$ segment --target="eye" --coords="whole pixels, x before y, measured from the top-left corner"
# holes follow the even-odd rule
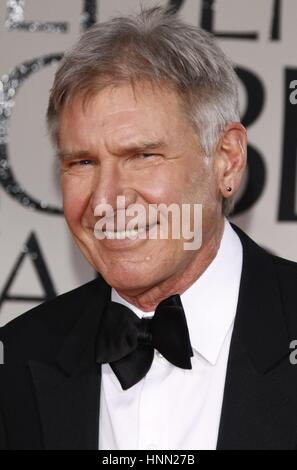
[[[86,159],[82,160],[76,161],[70,163],[70,166],[88,166],[90,164],[94,163],[94,161]]]
[[[133,169],[137,170],[137,169],[141,170],[141,169],[150,167],[150,166],[159,164],[162,160],[162,156],[161,154],[153,153],[143,153],[139,152],[127,158],[127,164]]]
[[[90,160],[84,159],[86,160],[81,160],[77,162],[79,165],[84,166],[89,165],[87,164],[94,163]]]
[[[148,158],[156,156],[156,154],[143,153],[141,154],[136,155],[136,158],[148,159]]]

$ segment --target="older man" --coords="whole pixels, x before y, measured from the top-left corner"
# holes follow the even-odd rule
[[[0,413],[0,449],[292,449],[297,447],[297,371],[289,360],[290,340],[297,337],[296,295],[297,265],[267,253],[227,220],[246,165],[246,133],[239,120],[236,78],[232,65],[208,34],[184,23],[159,7],[132,17],[121,17],[92,27],[65,56],[56,74],[48,109],[48,124],[60,162],[64,212],[71,232],[79,248],[98,273],[98,279],[35,308],[2,328],[0,337],[4,346],[5,365],[1,366]],[[199,243],[186,248],[187,237],[183,229],[173,237],[173,224],[176,220],[179,229],[186,224],[193,239],[198,235]],[[187,219],[179,218],[181,212],[168,216],[170,207],[189,208]],[[143,208],[144,216],[132,219],[131,208]],[[202,221],[197,215],[196,206],[202,207]],[[164,236],[164,220],[168,222],[167,236]]]

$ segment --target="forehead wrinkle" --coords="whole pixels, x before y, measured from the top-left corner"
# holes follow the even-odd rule
[[[101,149],[104,155],[104,150],[111,154],[116,153],[122,153],[125,149],[133,147],[148,147],[151,142],[152,148],[156,148],[156,143],[162,141],[168,144],[171,142],[171,126],[168,126],[168,110],[163,106],[158,107],[158,111],[157,115],[159,123],[156,123],[156,111],[152,103],[148,102],[148,97],[135,103],[127,102],[125,94],[122,101],[121,96],[119,100],[115,99],[114,103],[118,108],[113,108],[113,100],[110,100],[110,94],[99,94],[89,101],[87,105],[83,111],[79,99],[76,103],[80,108],[82,120],[79,123],[76,115],[74,121],[76,125],[75,139],[76,141],[82,129],[87,130],[83,135],[83,140],[88,139],[84,143],[80,141],[80,147],[93,149],[96,153]],[[106,112],[101,113],[100,108],[101,104]],[[105,105],[112,104],[108,110]],[[169,112],[171,122],[173,117]],[[160,135],[160,124],[162,133]],[[72,117],[77,113],[75,112]]]
[[[126,127],[137,125],[141,122],[143,116],[147,116],[153,106],[140,106],[142,107],[128,108],[123,108],[112,111],[113,110],[109,110],[107,114],[100,120],[100,115],[95,117],[96,120],[99,121],[103,128],[107,129],[110,132],[114,132],[114,127],[117,127],[117,129],[121,129],[122,127]]]

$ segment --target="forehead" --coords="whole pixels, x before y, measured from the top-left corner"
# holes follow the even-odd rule
[[[183,124],[185,120],[181,112],[181,100],[175,91],[169,87],[161,87],[142,82],[135,85],[125,84],[107,87],[95,94],[87,96],[76,94],[69,104],[62,109],[59,121],[59,133],[61,137],[66,137],[71,135],[71,139],[93,134],[99,138],[101,134],[111,139],[119,137],[127,137],[136,132],[145,134],[149,133],[152,137],[156,137],[160,134],[170,134]]]

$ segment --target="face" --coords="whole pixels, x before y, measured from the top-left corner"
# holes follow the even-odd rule
[[[62,110],[59,122],[59,147],[64,213],[71,232],[80,249],[87,259],[109,284],[120,291],[142,292],[187,269],[199,256],[221,217],[221,199],[214,159],[204,156],[199,146],[195,132],[182,112],[177,94],[168,88],[155,88],[144,82],[133,88],[128,84],[102,90],[83,105],[82,97],[77,95],[70,104]],[[147,212],[150,204],[166,204],[201,203],[203,207],[203,222],[202,247],[197,251],[184,249],[184,239],[140,238],[132,239],[97,239],[94,235],[94,226],[101,218],[93,214],[98,204],[109,204],[117,212],[117,196],[125,196],[126,207],[132,204],[141,204]]]

